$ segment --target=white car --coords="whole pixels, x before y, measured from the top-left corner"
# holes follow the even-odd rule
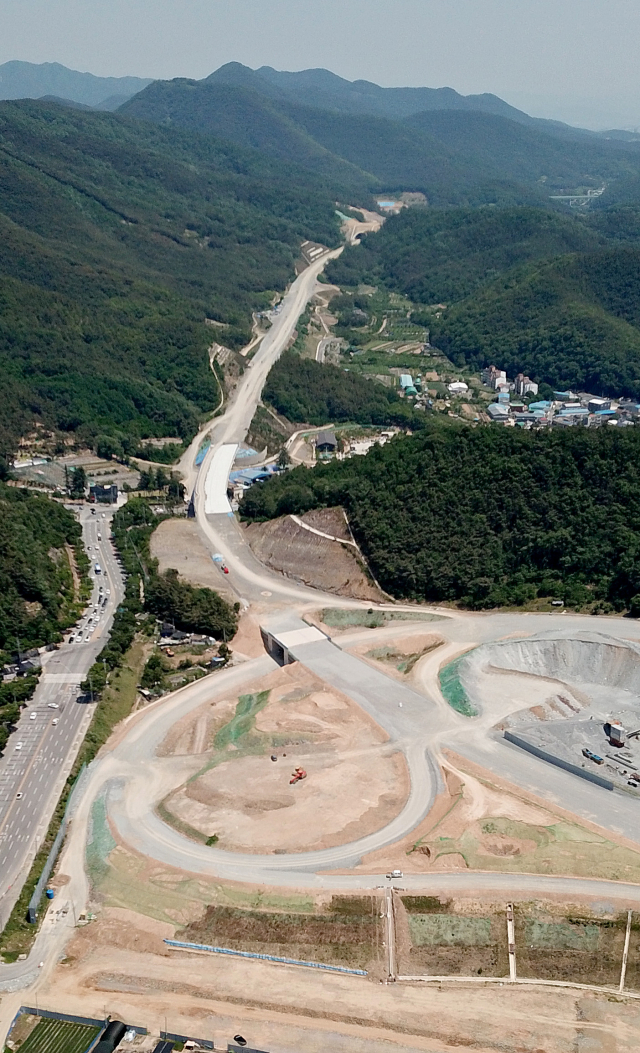
[[[48,708],[55,709],[57,709],[56,710],[60,708],[58,704],[54,702],[50,702],[49,704],[48,702]]]
[[[18,742],[15,747],[15,750],[18,751],[22,749],[23,745],[23,743],[22,742]]]
[[[58,724],[59,720],[58,718],[54,718],[52,722],[52,725],[55,726]]]
[[[30,715],[30,720],[34,720],[37,718],[37,714],[36,712],[32,712]]]

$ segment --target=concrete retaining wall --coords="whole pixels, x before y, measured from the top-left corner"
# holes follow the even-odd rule
[[[608,790],[613,791],[614,787],[613,781],[563,759],[533,744],[510,731],[504,730],[504,739],[514,744],[541,759]]]

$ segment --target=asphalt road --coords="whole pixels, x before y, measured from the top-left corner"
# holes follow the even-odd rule
[[[0,763],[0,929],[4,926],[24,881],[28,869],[46,831],[64,783],[90,721],[94,708],[92,704],[78,702],[79,686],[105,642],[116,607],[123,595],[122,578],[109,537],[112,511],[109,507],[97,507],[94,515],[88,507],[80,511],[85,547],[91,560],[93,587],[91,601],[78,627],[83,641],[62,644],[59,649],[43,654],[43,671],[34,697],[22,712],[16,731],[11,735]],[[100,600],[99,586],[111,593],[104,607]],[[98,562],[103,572],[96,574],[94,567]]]
[[[548,766],[490,742],[481,721],[468,723],[443,703],[416,717],[415,733],[409,739],[395,712],[388,729],[392,739],[405,751],[412,775],[411,795],[403,811],[384,829],[353,843],[319,852],[283,856],[231,853],[197,844],[161,822],[153,807],[166,793],[166,771],[171,759],[158,760],[155,749],[173,723],[209,697],[212,687],[208,679],[188,686],[144,711],[115,749],[94,764],[61,863],[71,878],[65,894],[82,911],[88,894],[84,862],[84,848],[92,803],[100,792],[106,793],[110,818],[126,842],[150,858],[194,873],[261,884],[317,888],[368,888],[385,882],[385,875],[325,873],[352,866],[364,853],[394,842],[414,827],[429,806],[437,772],[431,754],[447,744],[501,774],[501,764],[509,777],[539,792],[550,784]],[[197,436],[182,462],[184,474],[193,487],[198,526],[211,551],[221,551],[230,570],[229,581],[240,598],[274,608],[331,605],[362,607],[360,601],[348,601],[293,583],[269,571],[254,558],[231,515],[207,516],[204,511],[204,479],[219,446],[244,440],[269,370],[283,351],[314,288],[317,275],[332,252],[311,266],[294,282],[273,325],[245,373],[225,414]],[[399,882],[407,888],[498,894],[508,896],[550,894],[583,897],[640,905],[640,886],[617,882],[531,875],[461,873],[407,875]],[[546,629],[594,627],[592,620],[562,616],[492,615],[467,617],[456,614],[447,625],[446,635],[454,642],[475,644],[519,631],[526,634]],[[33,972],[35,954],[53,961],[66,933],[56,926],[44,928],[28,961],[0,968],[0,983],[24,980]],[[216,675],[216,690],[232,691],[246,681],[274,667],[266,655]],[[554,788],[569,810],[585,790],[585,785],[554,769]],[[615,795],[603,792],[588,801],[586,812],[606,810]],[[213,440],[199,472],[194,465],[195,455],[207,431]],[[637,802],[623,801],[618,807],[635,809],[623,820],[636,823]]]

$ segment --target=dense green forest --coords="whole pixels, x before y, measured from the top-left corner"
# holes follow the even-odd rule
[[[339,235],[332,192],[314,175],[227,143],[114,115],[78,111],[39,102],[0,103],[0,352],[5,398],[0,442],[6,455],[35,416],[88,442],[98,434],[191,437],[201,414],[217,404],[218,388],[209,368],[207,349],[213,338],[205,318],[222,322],[215,339],[237,348],[250,336],[251,310],[266,303],[273,291],[286,287],[303,237],[335,245]]]
[[[301,358],[293,352],[286,352],[270,371],[263,392],[263,399],[291,422],[317,425],[341,422],[384,425],[414,426],[423,424],[424,415],[417,412],[394,389],[332,365]]]
[[[452,303],[470,295],[481,285],[527,261],[578,251],[593,251],[606,244],[607,236],[579,218],[542,209],[524,207],[499,209],[453,209],[449,210],[407,209],[387,221],[378,233],[365,236],[360,246],[347,246],[341,256],[327,264],[326,278],[339,285],[356,286],[361,283],[376,285],[380,283],[420,304]]]
[[[81,538],[81,529],[72,513],[59,504],[42,495],[0,484],[0,659],[15,651],[18,638],[22,650],[61,640],[61,630],[68,622],[65,618],[73,604],[73,583],[65,546],[77,546]]]
[[[477,609],[530,602],[539,597],[558,597],[571,606],[607,611],[629,608],[640,617],[640,430],[580,429],[532,433],[511,429],[428,426],[416,435],[398,438],[361,458],[296,469],[250,488],[240,506],[241,515],[249,519],[266,519],[319,507],[344,506],[356,538],[383,588],[396,597],[432,601],[452,601]]]
[[[457,366],[478,369],[493,362],[513,375],[520,370],[559,389],[576,388],[606,394],[640,397],[640,208],[618,207],[576,217],[540,209],[408,210],[386,222],[380,233],[366,237],[361,246],[350,247],[327,268],[327,279],[348,287],[373,283],[401,292],[423,305],[447,305],[439,314],[418,308],[413,318],[429,327],[431,342],[443,350]]]
[[[574,389],[640,398],[640,248],[630,247],[592,254],[564,256],[520,269],[486,286],[473,297],[451,307],[432,323],[431,338],[457,364],[479,368],[494,361],[512,375],[521,370],[559,390]]]
[[[547,203],[552,192],[577,185],[598,186],[605,181],[634,178],[640,170],[640,151],[625,144],[530,118],[494,97],[476,97],[465,104],[463,99],[424,97],[422,113],[414,108],[421,89],[391,98],[390,91],[369,84],[365,93],[321,70],[294,75],[255,72],[231,63],[205,80],[156,81],[122,106],[122,112],[147,120],[207,132],[305,166],[325,175],[345,192],[355,195],[389,189],[423,191],[432,206]],[[299,78],[301,92],[295,90],[292,77]]]
[[[74,622],[77,612],[75,608],[73,580],[65,546],[69,546],[81,553],[81,529],[72,514],[61,505],[41,495],[0,484],[0,665],[4,664],[18,649],[22,652],[61,640],[61,630]],[[6,743],[11,725],[18,718],[20,706],[32,696],[37,683],[36,676],[28,676],[0,685],[0,753]]]

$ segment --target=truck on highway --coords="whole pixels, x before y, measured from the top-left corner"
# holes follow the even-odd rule
[[[96,561],[94,568],[96,574],[101,574],[102,570],[101,565],[97,562]]]

